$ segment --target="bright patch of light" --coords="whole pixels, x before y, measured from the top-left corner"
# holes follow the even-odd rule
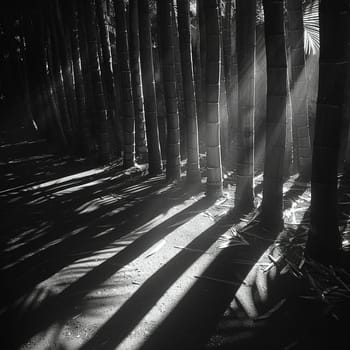
[[[132,332],[140,335],[139,336],[126,338],[119,346],[121,349],[129,347],[134,349],[141,348],[143,344],[151,333],[159,326],[181,301],[182,299],[198,280],[196,276],[201,276],[208,266],[214,261],[221,250],[216,249],[218,244],[216,240],[209,248],[201,253],[199,252],[192,253],[198,256],[188,268],[183,270],[181,274],[169,287],[162,296],[158,299],[156,303],[134,328]],[[215,223],[205,218],[205,216],[201,213],[192,218],[185,226],[192,227],[197,227],[197,237]],[[149,254],[155,251],[154,255],[158,254],[157,249],[158,244],[160,252],[167,241],[158,242],[149,249],[140,259],[152,259],[152,256],[147,258]],[[171,255],[167,257],[168,263],[183,251],[174,248]],[[174,235],[178,234],[176,229],[172,234]],[[197,238],[192,235],[191,240]],[[191,244],[190,240],[186,245]]]
[[[24,186],[19,186],[12,188],[0,191],[0,194],[9,192],[21,189],[24,191],[33,191],[64,183],[72,180],[81,179],[85,177],[86,177],[99,174],[104,172],[106,170],[102,168],[96,168],[98,169],[94,169],[77,173],[57,179],[48,181],[43,183],[25,188],[22,187]]]

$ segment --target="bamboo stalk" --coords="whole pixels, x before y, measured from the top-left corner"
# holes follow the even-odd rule
[[[175,46],[173,32],[172,1],[163,1],[158,1],[159,20],[161,48],[161,54],[163,74],[163,79],[165,100],[165,104],[167,116],[167,154],[166,175],[167,179],[172,180],[179,179],[181,174],[180,163],[180,126],[178,106],[178,95],[176,87],[175,50]]]
[[[265,158],[262,209],[262,222],[265,228],[275,230],[279,230],[283,225],[283,175],[285,148],[286,126],[287,81],[287,65],[286,58],[283,4],[283,0],[276,1],[270,0],[263,1],[265,20],[265,36],[267,63],[267,101]]]
[[[204,4],[204,13],[206,24],[206,45],[207,49],[206,60],[206,118],[207,136],[206,140],[207,146],[207,195],[216,198],[222,196],[223,192],[223,186],[220,143],[220,127],[219,104],[220,78],[220,44],[219,17],[218,2],[215,0],[206,0]]]
[[[237,182],[235,200],[236,207],[243,213],[249,212],[254,206],[254,195],[253,191],[254,185],[254,130],[255,86],[255,57],[256,35],[255,25],[256,7],[256,0],[237,0],[237,57],[238,79],[238,111],[237,140]]]
[[[138,15],[139,13],[139,27],[143,29],[139,32],[140,38],[140,49],[142,80],[144,96],[147,143],[149,159],[149,171],[151,175],[156,175],[162,172],[162,164],[159,139],[159,134],[157,118],[156,96],[155,91],[154,75],[153,58],[150,27],[149,8],[148,0],[139,0]]]
[[[195,94],[195,90],[193,78],[193,67],[191,47],[191,33],[189,13],[189,0],[178,0],[178,23],[181,59],[182,67],[182,74],[184,90],[184,99],[186,123],[187,141],[187,180],[191,183],[200,183],[199,158],[198,129],[197,111],[196,108]]]
[[[122,113],[124,128],[124,158],[123,163],[124,167],[131,167],[135,165],[135,115],[131,80],[131,76],[129,58],[128,36],[125,13],[125,6],[123,0],[114,0],[114,5],[116,13],[116,20],[117,26],[116,30],[117,36],[117,41],[119,45],[117,50],[120,81],[121,93]]]

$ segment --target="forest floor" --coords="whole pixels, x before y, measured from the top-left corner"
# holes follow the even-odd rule
[[[20,132],[9,133],[1,132],[0,192],[1,216],[0,250],[1,301],[0,310],[1,349],[52,349],[178,349],[331,349],[338,340],[337,349],[350,349],[350,341],[343,327],[349,322],[350,278],[346,269],[322,267],[303,257],[302,251],[309,222],[310,186],[292,177],[286,181],[284,192],[285,216],[285,230],[277,236],[260,228],[258,211],[239,218],[233,209],[234,187],[228,176],[225,180],[225,196],[215,201],[205,197],[205,183],[197,187],[187,186],[184,180],[169,185],[163,176],[148,177],[144,166],[123,170],[118,163],[96,168],[82,160],[60,155],[43,140],[22,138]],[[343,212],[344,248],[348,247],[347,233],[348,211]],[[256,176],[256,205],[261,201],[261,176]],[[350,198],[344,190],[343,206],[349,208]]]

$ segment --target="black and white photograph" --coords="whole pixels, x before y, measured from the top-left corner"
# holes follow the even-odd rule
[[[350,350],[350,0],[1,0],[0,11],[0,350]]]

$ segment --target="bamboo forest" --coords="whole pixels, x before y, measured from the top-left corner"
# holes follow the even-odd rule
[[[0,2],[0,249],[0,348],[6,350],[275,350],[350,350],[350,0],[12,0]]]

